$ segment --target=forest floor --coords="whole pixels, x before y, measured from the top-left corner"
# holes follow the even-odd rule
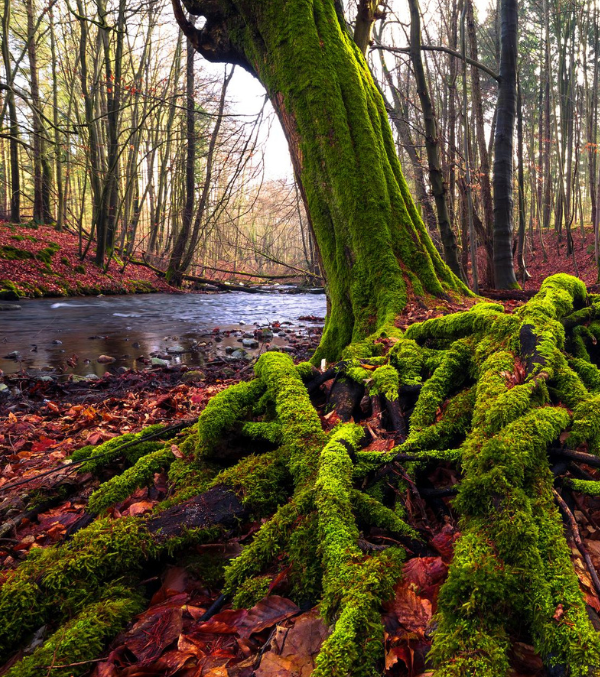
[[[567,254],[567,242],[564,234],[559,238],[554,230],[544,234],[542,240],[537,234],[532,243],[528,241],[525,253],[526,269],[530,276],[522,288],[527,292],[537,291],[545,278],[560,271],[580,278],[589,286],[598,283],[598,270],[594,260],[594,236],[592,227],[586,227],[584,232],[579,228],[572,230],[574,248],[571,254]],[[485,258],[484,248],[480,247],[478,251],[479,267],[483,269]],[[515,270],[518,267],[515,261]]]
[[[15,300],[22,297],[95,295],[100,294],[122,294],[159,291],[166,292],[177,292],[151,269],[137,265],[124,266],[120,260],[112,260],[107,271],[103,273],[93,262],[94,251],[92,246],[83,262],[80,257],[78,237],[70,232],[59,233],[53,227],[24,224],[17,226],[0,221],[0,300]],[[573,230],[574,251],[568,256],[565,236],[559,238],[553,230],[543,235],[543,248],[539,236],[534,237],[533,247],[529,244],[525,253],[527,271],[531,276],[524,284],[525,291],[536,291],[547,276],[557,272],[563,272],[578,276],[589,286],[598,282],[598,274],[594,259],[594,238],[592,229],[587,227],[584,233],[579,228]],[[483,265],[484,254],[481,248],[479,252],[480,265]]]
[[[229,385],[252,376],[252,367],[243,361],[227,362],[229,378],[223,378],[223,361],[215,361],[193,371],[179,365],[108,375],[96,380],[41,380],[23,373],[0,377],[11,393],[0,398],[0,581],[34,550],[63,542],[91,521],[86,509],[90,494],[107,478],[122,471],[124,460],[119,461],[100,478],[89,473],[79,473],[68,457],[83,446],[97,446],[123,433],[135,433],[156,422],[185,427],[195,421],[211,397]],[[314,666],[314,659],[329,631],[315,608],[299,608],[287,598],[285,571],[270,582],[269,595],[250,609],[233,609],[230,603],[214,608],[220,592],[223,567],[240,552],[261,524],[249,522],[217,544],[196,546],[192,552],[172,557],[147,574],[146,587],[148,606],[108,647],[102,659],[89,665],[92,677],[251,677],[306,677]],[[425,668],[438,592],[446,578],[459,530],[457,516],[452,507],[452,496],[443,493],[427,499],[417,492],[409,498],[410,521],[425,538],[425,551],[409,553],[404,572],[382,614],[386,650],[382,673],[389,677],[423,677],[434,674]],[[35,256],[16,260],[0,259],[0,281],[8,277],[23,290],[39,289],[40,279],[46,280],[48,293],[77,293],[100,284],[98,293],[124,293],[132,281],[115,270],[108,276],[101,275],[91,263],[86,264],[87,273],[73,273],[78,262],[76,238],[48,229],[10,228],[0,225],[0,247],[17,247]],[[172,491],[165,472],[155,474],[153,482],[109,509],[111,520],[148,513]],[[548,258],[545,262],[540,249],[528,254],[528,269],[533,276],[524,289],[533,290],[551,272],[574,272],[573,258],[565,256],[565,247],[551,233],[544,239]],[[585,549],[596,568],[600,568],[600,498],[580,497],[572,508]],[[542,677],[548,674],[532,647],[514,638],[511,655],[512,677]],[[428,310],[411,303],[396,324],[400,327],[467,308],[462,304],[443,302]],[[600,614],[600,601],[588,570],[571,534],[572,559],[588,606]],[[591,234],[584,239],[576,232],[575,253],[579,275],[589,284],[596,283]],[[374,439],[366,450],[387,452],[396,442],[381,415],[368,422]],[[454,486],[459,481],[455,471],[441,463],[427,479],[433,491]],[[318,409],[324,428],[329,431],[337,421],[327,412],[328,394],[335,379],[322,384]],[[51,266],[60,276],[48,274],[39,253],[55,241],[61,249],[51,255]],[[150,271],[137,267],[137,279],[164,291],[164,283]],[[31,652],[44,638],[37,637],[0,670],[0,676],[26,652]],[[524,300],[504,300],[505,311],[513,312]],[[378,541],[378,533],[361,534],[368,546]],[[171,448],[175,457],[182,457],[175,439]],[[599,470],[585,467],[592,477],[600,478]],[[404,472],[398,463],[395,472]]]
[[[58,232],[50,226],[14,225],[0,222],[0,299],[15,300],[22,297],[94,295],[99,294],[119,294],[175,290],[154,272],[144,266],[128,266],[124,272],[122,262],[112,260],[106,272],[102,272],[93,262],[94,251],[92,246],[83,262],[80,257],[78,237],[68,232]]]
[[[181,366],[107,375],[97,381],[42,381],[18,373],[8,377],[12,395],[0,401],[0,580],[33,550],[64,542],[92,519],[85,510],[91,493],[107,478],[122,471],[123,459],[107,468],[101,477],[79,472],[69,462],[70,453],[86,445],[97,446],[121,434],[138,431],[156,422],[186,426],[195,420],[213,395],[235,382],[253,376],[246,362],[229,363],[231,378],[222,379],[223,364],[206,364],[201,371],[190,371]],[[306,677],[314,667],[315,656],[330,631],[315,608],[299,608],[285,596],[289,586],[284,573],[272,578],[269,595],[250,609],[234,609],[219,597],[223,567],[240,552],[261,525],[250,521],[218,543],[198,546],[151,569],[145,582],[148,607],[108,647],[102,659],[89,665],[92,677],[251,677]],[[426,677],[434,674],[425,668],[438,592],[446,578],[460,527],[449,495],[425,498],[417,492],[408,501],[411,522],[425,538],[424,551],[409,551],[403,574],[382,614],[387,647],[382,673],[389,677]],[[110,520],[149,513],[172,491],[166,472],[155,473],[153,482],[109,509]],[[600,500],[584,496],[573,508],[583,542],[595,566],[600,568]],[[543,677],[548,674],[531,646],[515,639],[511,652],[512,677]],[[467,305],[443,302],[432,310],[410,304],[398,322],[400,326],[465,309]],[[589,607],[600,613],[600,601],[579,549],[572,543],[573,562]],[[367,451],[387,451],[395,445],[394,434],[388,431],[380,413],[368,422],[374,437]],[[441,464],[427,478],[433,491],[458,483],[455,470]],[[329,430],[336,424],[335,415],[326,414],[326,403],[334,378],[322,384],[318,407],[324,429]],[[361,534],[368,546],[379,540],[377,532]],[[511,312],[524,301],[503,301],[507,312]],[[0,675],[24,654],[22,650],[0,670]],[[42,639],[40,635],[23,651],[31,652]],[[171,448],[176,458],[182,455],[175,438]],[[595,477],[599,471],[586,468]],[[404,472],[398,463],[395,472]]]

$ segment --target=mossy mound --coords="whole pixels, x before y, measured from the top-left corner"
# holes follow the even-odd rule
[[[146,440],[148,433],[111,440],[81,469],[101,475],[104,464],[125,456],[129,468],[101,485],[89,504],[100,517],[69,542],[30,556],[0,587],[0,612],[4,620],[0,646],[4,658],[26,641],[28,633],[52,617],[68,634],[119,579],[134,590],[144,562],[220,535],[219,528],[187,532],[174,538],[152,529],[152,520],[196,497],[220,491],[242,503],[245,518],[264,522],[239,556],[225,569],[223,590],[237,607],[250,606],[269,589],[270,582],[285,571],[288,596],[299,604],[317,604],[332,629],[317,658],[316,677],[375,674],[383,665],[382,603],[391,595],[406,556],[405,546],[417,551],[423,535],[408,522],[404,489],[417,486],[427,466],[454,467],[461,480],[453,507],[459,512],[461,532],[447,579],[440,592],[431,659],[437,677],[501,677],[509,673],[509,646],[514,639],[532,644],[552,674],[591,675],[600,671],[600,640],[590,621],[555,501],[555,488],[598,495],[600,482],[553,476],[550,459],[564,448],[587,445],[588,451],[600,455],[599,373],[592,329],[598,297],[589,296],[582,282],[565,274],[548,278],[534,299],[510,315],[497,304],[479,303],[470,310],[412,325],[404,334],[393,330],[382,343],[382,333],[351,347],[335,370],[336,385],[355,396],[355,405],[345,408],[358,422],[342,422],[326,432],[309,393],[317,393],[324,376],[307,364],[295,366],[288,355],[265,353],[255,366],[256,378],[216,394],[173,456],[170,441]],[[113,520],[101,517],[105,510],[147,483],[160,468],[168,468],[171,492],[151,516]],[[363,450],[371,438],[368,422],[383,405],[388,428],[399,422],[406,427],[392,451]],[[385,546],[366,545],[362,535],[370,529],[386,536]],[[12,675],[29,674],[31,658],[12,667]],[[402,472],[387,472],[399,460],[405,464]],[[334,386],[329,402],[337,404]]]

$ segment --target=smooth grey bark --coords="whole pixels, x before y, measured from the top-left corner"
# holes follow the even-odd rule
[[[500,79],[494,149],[494,174],[493,178],[494,198],[494,268],[496,289],[514,288],[518,286],[514,270],[512,246],[513,232],[513,160],[517,89],[517,48],[518,26],[518,0],[501,0],[500,11],[501,33],[500,58]]]
[[[171,253],[167,275],[167,280],[173,285],[180,286],[182,281],[182,275],[185,271],[182,267],[182,262],[191,232],[195,194],[195,175],[196,143],[194,85],[195,81],[194,74],[194,64],[195,50],[189,37],[186,41],[186,152],[185,175],[185,199],[182,212],[181,228],[176,239]]]
[[[490,175],[490,163],[486,140],[480,74],[480,68],[472,66],[471,71],[472,102],[475,121],[477,146],[479,154],[479,180],[483,210],[484,238],[484,245],[486,253],[486,263],[485,276],[483,281],[485,286],[493,288],[494,284],[493,243],[494,215],[494,209]],[[470,46],[471,57],[474,61],[478,61],[478,50],[477,37],[472,0],[467,0],[467,28]]]
[[[12,76],[9,42],[11,7],[11,0],[5,0],[2,24],[2,53],[8,88],[6,92],[6,98],[9,114],[9,135],[11,178],[10,184],[11,198],[10,202],[11,206],[11,222],[16,223],[20,222],[20,199],[21,195],[20,178],[19,145],[19,127],[14,93],[11,87],[13,81]]]

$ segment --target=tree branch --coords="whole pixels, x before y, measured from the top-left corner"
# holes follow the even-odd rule
[[[468,64],[481,70],[500,83],[500,76],[485,65],[468,57],[465,58],[460,52],[444,46],[421,45],[420,47],[422,51],[432,51],[445,53],[455,57],[461,60],[465,60]],[[374,45],[371,50],[381,50],[395,53],[410,54],[410,48],[400,48],[383,45]]]

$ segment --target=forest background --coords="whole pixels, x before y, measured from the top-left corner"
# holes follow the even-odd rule
[[[174,25],[170,3],[160,0],[132,5],[124,2],[3,1],[2,80],[0,84],[0,219],[53,224],[78,235],[80,256],[90,255],[105,269],[114,256],[120,265],[135,255],[168,274],[169,280],[179,286],[183,275],[254,280],[277,276],[317,281],[320,273],[312,236],[294,178],[283,133],[259,84],[243,71],[201,60]],[[435,49],[421,51],[424,83],[415,78],[415,63],[410,54],[411,8],[402,2],[387,5],[368,51],[369,64],[385,97],[402,164],[425,223],[441,251],[446,220],[457,244],[459,264],[472,285],[493,288],[493,209],[492,192],[500,31],[497,3],[448,0],[423,3],[420,42]],[[519,118],[514,179],[515,260],[521,282],[526,282],[528,262],[537,284],[548,270],[548,256],[561,260],[550,267],[581,275],[589,284],[597,279],[598,125],[598,6],[593,0],[572,1],[521,2],[518,50]],[[477,280],[473,279],[472,257],[477,257]],[[434,152],[438,163],[432,165],[426,153]],[[36,294],[25,286],[21,293]]]

